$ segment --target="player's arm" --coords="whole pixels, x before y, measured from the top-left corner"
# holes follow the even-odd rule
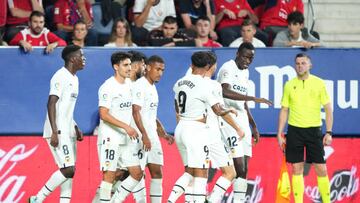
[[[236,123],[230,115],[229,113],[233,113],[237,115],[237,112],[233,109],[226,109],[222,107],[219,103],[214,104],[216,105],[211,106],[212,109],[217,116],[221,116],[228,124],[234,128],[239,136],[240,140],[241,139],[244,137],[244,133],[241,129]]]
[[[180,118],[179,115],[179,109],[178,104],[176,98],[174,101],[175,106],[174,104],[175,108],[176,116],[176,123],[178,123]]]
[[[284,150],[283,145],[286,144],[286,140],[285,139],[282,135],[285,127],[288,115],[288,111],[289,111],[288,107],[286,107],[282,106],[279,115],[278,124],[278,128],[277,137],[279,146],[281,150]]]
[[[325,117],[326,133],[323,139],[324,146],[325,145],[330,145],[332,141],[332,135],[333,117],[333,113],[331,103],[326,103],[328,104],[324,105],[325,115]]]
[[[142,139],[145,151],[149,151],[151,148],[151,144],[148,136],[143,124],[140,112],[141,110],[141,106],[134,104],[132,105],[133,115],[133,116],[135,123],[137,127],[140,131],[142,135]]]
[[[106,122],[117,127],[124,129],[129,136],[130,138],[134,138],[134,140],[137,136],[137,133],[135,129],[123,122],[119,120],[114,117],[109,113],[109,109],[105,107],[100,106],[99,108],[99,112],[100,118],[101,119]]]
[[[230,84],[226,83],[223,83],[222,86],[223,97],[228,99],[244,101],[253,101],[257,103],[265,103],[269,105],[272,105],[272,103],[271,101],[264,98],[259,98],[242,94],[236,92],[232,90]]]
[[[250,124],[252,128],[252,134],[254,138],[254,144],[257,144],[259,142],[260,138],[260,134],[257,128],[256,122],[255,121],[247,104],[247,103],[246,101],[244,105],[246,112],[247,110],[248,119]]]
[[[58,96],[54,95],[50,95],[48,99],[47,107],[48,115],[49,120],[52,131],[51,139],[50,141],[50,145],[54,147],[57,147],[59,143],[58,140],[58,130],[56,122],[56,103],[58,102],[59,98]]]
[[[174,137],[168,134],[167,133],[164,127],[160,121],[159,119],[156,119],[157,128],[157,132],[158,136],[165,139],[166,141],[167,139],[168,144],[172,144],[174,141]]]
[[[152,7],[155,1],[156,0],[147,0],[146,4],[142,11],[143,12],[137,13],[135,13],[134,16],[134,22],[137,27],[142,27],[145,23],[149,15],[151,7]]]

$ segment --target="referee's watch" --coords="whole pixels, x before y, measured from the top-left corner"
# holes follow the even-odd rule
[[[332,136],[332,131],[326,131],[326,134],[330,134],[328,135]]]

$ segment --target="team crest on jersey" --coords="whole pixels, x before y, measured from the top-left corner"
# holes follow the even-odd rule
[[[56,90],[59,90],[60,84],[59,83],[55,83],[54,87],[55,87]]]
[[[102,96],[104,100],[107,100],[108,96],[107,94],[103,94]]]
[[[109,162],[111,161],[106,161],[105,164],[108,168],[109,167],[111,163]]]
[[[226,77],[230,74],[228,72],[224,72],[223,75],[223,77]]]
[[[70,162],[70,157],[68,156],[66,156],[65,159],[66,162]]]

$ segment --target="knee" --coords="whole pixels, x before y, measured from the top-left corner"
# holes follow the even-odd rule
[[[68,167],[60,169],[61,173],[65,176],[63,177],[69,178],[73,178],[75,173],[75,167],[73,166],[69,167]]]
[[[130,174],[132,178],[133,178],[138,181],[140,181],[143,176],[143,172],[140,168],[139,170],[135,170],[131,173],[133,174]]]

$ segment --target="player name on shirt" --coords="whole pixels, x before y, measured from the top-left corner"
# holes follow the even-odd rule
[[[182,80],[178,82],[178,87],[185,85],[192,89],[193,88],[195,87],[195,84],[192,82],[188,80]]]

